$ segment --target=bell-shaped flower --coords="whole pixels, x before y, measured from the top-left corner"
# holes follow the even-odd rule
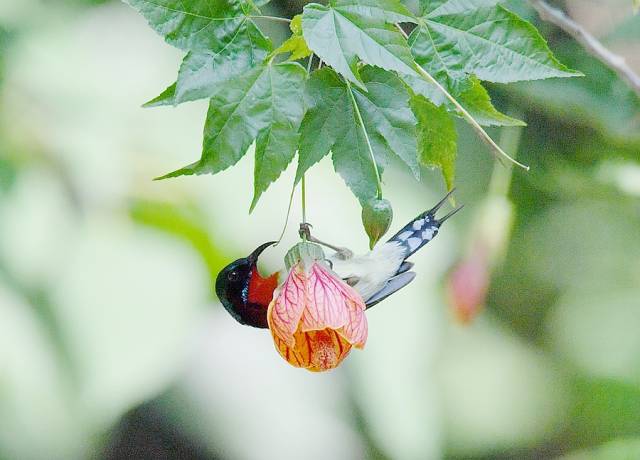
[[[268,323],[277,349],[284,359],[294,366],[305,368],[313,372],[325,371],[337,367],[349,353],[352,347],[363,349],[367,338],[367,322],[364,312],[366,307],[360,295],[327,266],[320,248],[309,243],[300,243],[287,255],[289,272],[284,282],[275,291],[267,313]]]
[[[476,250],[463,260],[454,268],[449,277],[446,284],[446,290],[448,299],[457,320],[464,324],[469,324],[480,312],[484,305],[490,281],[490,271],[486,255],[480,250]]]

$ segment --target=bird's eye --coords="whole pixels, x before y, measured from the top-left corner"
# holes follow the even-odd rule
[[[228,275],[229,282],[230,281],[237,281],[239,278],[239,273],[236,271],[231,271]]]

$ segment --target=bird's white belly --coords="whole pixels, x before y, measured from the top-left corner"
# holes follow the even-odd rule
[[[395,275],[404,259],[404,251],[402,247],[396,243],[384,243],[376,247],[370,252],[363,255],[355,256],[347,260],[342,260],[334,256],[328,258],[333,264],[333,270],[343,279],[351,280],[352,285],[365,301],[384,287],[389,278]]]

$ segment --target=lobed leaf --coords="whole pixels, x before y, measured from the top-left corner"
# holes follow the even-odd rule
[[[526,125],[524,122],[510,117],[500,112],[493,106],[490,96],[479,80],[472,76],[466,80],[462,90],[457,96],[458,101],[481,126],[522,126]],[[416,77],[408,76],[404,76],[403,79],[411,88],[414,93],[424,96],[430,101],[437,106],[444,105],[450,113],[461,116],[458,110],[444,95],[435,85]]]
[[[278,64],[265,64],[249,71],[240,78],[228,81],[219,87],[211,99],[205,125],[202,157],[198,162],[163,176],[161,179],[195,174],[214,174],[236,164],[245,154],[252,142],[256,141],[256,153],[253,208],[261,195],[289,164],[295,154],[298,141],[298,130],[303,114],[303,89],[306,72],[304,68],[296,63],[282,63]]]
[[[240,25],[236,33],[221,49],[195,52],[191,51],[185,57],[179,70],[177,81],[169,87],[160,95],[144,105],[146,107],[153,107],[167,105],[177,105],[181,103],[211,97],[215,92],[218,86],[225,82],[238,77],[263,62],[272,48],[270,40],[264,36],[252,21],[247,20]]]
[[[359,77],[358,65],[359,61],[388,70],[398,71],[404,74],[415,74],[413,58],[404,38],[392,23],[402,21],[413,20],[409,11],[396,1],[374,1],[334,0],[327,6],[313,3],[305,6],[302,18],[303,35],[310,49],[324,61],[351,82],[364,89],[364,85]]]
[[[419,178],[419,164],[440,168],[450,190],[455,175],[456,133],[452,114],[463,116],[498,153],[506,156],[480,126],[515,126],[524,124],[497,111],[480,80],[502,83],[580,75],[557,61],[534,26],[499,5],[499,0],[419,0],[420,18],[413,14],[400,0],[329,0],[327,6],[311,2],[291,22],[292,36],[275,50],[251,19],[268,0],[124,0],[141,13],[149,23],[170,44],[187,51],[175,83],[145,106],[173,105],[202,98],[211,98],[205,126],[202,159],[162,178],[218,172],[236,164],[255,141],[254,196],[251,205],[252,210],[263,192],[279,177],[299,149],[296,184],[307,169],[331,152],[334,168],[363,205],[363,221],[373,244],[381,235],[386,221],[371,203],[381,202],[380,174],[393,158],[399,158]],[[288,53],[292,62],[314,53],[329,66],[313,73],[304,92],[307,71],[294,62],[273,64],[274,55]],[[417,24],[407,40],[397,24],[406,22]]]
[[[356,17],[366,17],[391,23],[418,23],[415,15],[403,4],[397,0],[333,0],[331,3],[335,8],[344,14]]]
[[[298,60],[306,57],[312,54],[302,34],[302,15],[297,15],[291,20],[290,27],[292,34],[285,42],[272,53],[274,54],[287,53],[291,53],[290,60]]]
[[[418,134],[419,156],[420,163],[428,167],[440,168],[448,190],[452,190],[455,173],[455,161],[457,153],[457,136],[453,120],[444,106],[437,107],[420,94],[411,98],[410,104],[418,120]]]
[[[484,126],[527,126],[523,121],[510,117],[498,111],[493,105],[490,97],[487,91],[476,77],[470,78],[471,87],[462,93],[458,99],[462,105],[478,123]]]
[[[481,80],[503,83],[559,77],[569,77],[582,75],[567,68],[554,57],[543,38],[531,24],[492,1],[475,0],[471,1],[450,0],[445,2],[428,2],[424,7],[420,25],[410,35],[409,42],[415,61],[447,88],[452,94],[457,95],[470,88],[469,76],[473,74]]]
[[[410,95],[400,79],[392,73],[384,71],[378,68],[368,66],[363,68],[362,75],[367,91],[365,92],[356,88],[351,91],[363,117],[365,128],[369,134],[374,150],[383,152],[388,159],[396,155],[402,162],[408,166],[416,179],[420,180],[420,172],[417,160],[416,126],[417,121],[409,106]]]
[[[243,6],[247,3],[237,0],[124,0],[131,6],[141,13],[147,20],[150,26],[159,34],[164,37],[166,42],[181,49],[197,51],[220,50],[230,41],[247,19]]]
[[[306,97],[308,109],[300,127],[299,162],[296,177],[296,183],[308,169],[331,151],[334,167],[361,202],[377,196],[377,182],[376,167],[381,172],[394,156],[402,160],[419,178],[415,124],[416,120],[408,106],[409,94],[399,78],[379,68],[365,67],[362,71],[364,90],[350,86],[330,68],[324,68],[313,73],[309,79]],[[365,132],[369,137],[376,163],[374,167]],[[362,117],[364,129],[359,120],[354,101]]]
[[[478,8],[494,6],[504,0],[420,0],[420,13],[422,16],[426,16],[430,14],[437,15],[462,13],[466,11],[474,10]]]

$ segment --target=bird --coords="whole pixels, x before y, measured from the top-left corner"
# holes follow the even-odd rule
[[[326,245],[336,251],[326,259],[332,270],[359,293],[368,309],[379,303],[406,286],[415,279],[416,273],[410,270],[415,266],[408,259],[437,235],[443,223],[462,209],[463,204],[439,219],[435,215],[455,190],[453,188],[432,208],[420,214],[409,222],[385,243],[376,245],[371,251],[361,255],[354,255],[349,249],[333,247],[312,237],[311,241]],[[229,314],[241,324],[258,328],[268,328],[267,311],[280,280],[284,279],[286,272],[280,271],[263,278],[258,270],[257,263],[261,253],[278,242],[270,241],[257,247],[249,256],[235,260],[220,271],[216,279],[215,290],[220,301]]]

